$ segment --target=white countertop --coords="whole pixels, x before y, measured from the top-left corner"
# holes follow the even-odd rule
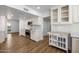
[[[79,34],[75,33],[70,33],[71,35],[71,37],[79,38]],[[67,32],[55,32],[56,33],[60,33],[69,34]],[[47,34],[52,35],[54,32],[47,32]]]

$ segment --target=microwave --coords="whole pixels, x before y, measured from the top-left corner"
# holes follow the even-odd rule
[[[28,25],[32,25],[32,22],[28,22]]]

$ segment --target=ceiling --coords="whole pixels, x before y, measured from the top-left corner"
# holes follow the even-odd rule
[[[57,5],[25,5],[28,7],[33,9],[34,10],[39,12],[43,14],[49,14],[50,7],[51,8],[55,6]],[[37,9],[37,7],[40,7],[40,9]]]
[[[11,16],[12,15],[11,19],[15,20],[19,20],[21,18],[27,18],[35,16],[36,15],[34,15],[27,13],[21,11],[16,9],[12,8],[2,5],[0,5],[0,15],[3,16],[9,16],[7,15]]]

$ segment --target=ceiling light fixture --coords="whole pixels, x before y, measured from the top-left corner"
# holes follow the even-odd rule
[[[40,9],[40,7],[37,7],[37,9]]]

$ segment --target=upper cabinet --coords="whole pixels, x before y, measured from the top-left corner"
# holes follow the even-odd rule
[[[63,6],[65,7],[61,7],[61,22],[65,22],[63,23],[68,22],[69,22],[69,6]]]
[[[43,18],[41,17],[33,17],[32,20],[32,25],[42,25],[43,23]]]
[[[52,24],[58,24],[59,23],[59,19],[58,21],[59,18],[58,17],[59,11],[58,13],[59,9],[57,8],[53,8],[55,9],[51,9],[51,18]]]
[[[51,18],[52,24],[71,24],[72,22],[72,6],[65,5],[67,6],[59,6],[56,8],[52,8],[51,11]]]
[[[62,6],[60,11],[61,13],[61,20],[60,18],[61,22],[59,23],[64,24],[72,24],[73,19],[72,18],[72,14],[73,16],[72,12],[73,10],[71,4],[70,6],[66,5],[67,6]]]
[[[74,20],[72,21],[76,22],[79,22],[79,5],[73,5],[73,16]]]
[[[57,9],[53,9],[52,11],[52,15],[50,16],[53,18],[51,18],[53,23],[53,24],[57,24],[58,22],[58,7]]]

